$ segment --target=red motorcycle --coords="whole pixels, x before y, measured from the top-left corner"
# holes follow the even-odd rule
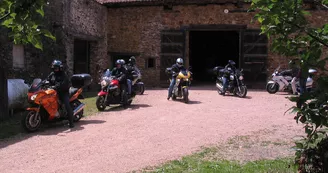
[[[127,96],[127,93],[126,88],[122,88],[120,84],[118,79],[114,76],[112,76],[111,70],[107,69],[103,72],[101,79],[100,86],[101,84],[101,90],[98,94],[98,96],[96,102],[97,109],[100,111],[104,111],[107,106],[110,106],[110,104],[119,104],[125,107],[129,105],[131,105],[132,101],[135,96],[134,94],[130,97]],[[123,103],[121,103],[121,102],[123,96]]]

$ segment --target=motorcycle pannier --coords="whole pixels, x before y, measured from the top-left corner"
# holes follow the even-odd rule
[[[172,72],[172,68],[169,67],[165,69],[165,73],[168,75],[172,75],[173,71]]]
[[[220,75],[220,73],[222,73],[222,69],[224,69],[224,67],[218,66],[217,66],[213,68],[213,73],[216,75]],[[221,74],[221,75],[222,75],[223,74]]]
[[[85,87],[91,84],[92,82],[92,78],[90,74],[74,74],[71,78],[72,87],[76,88],[80,88]]]

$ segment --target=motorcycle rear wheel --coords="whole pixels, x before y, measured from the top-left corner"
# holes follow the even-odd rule
[[[223,86],[222,83],[221,84],[218,80],[216,83],[217,92],[220,94],[222,93]]]
[[[80,110],[82,111],[80,112],[73,117],[73,121],[75,122],[78,122],[83,116],[84,110]],[[81,103],[79,100],[75,100],[74,102],[73,100],[72,107],[73,110],[78,107]]]
[[[33,132],[37,131],[40,127],[41,123],[42,122],[40,112],[38,115],[36,111],[28,111],[26,112],[25,112],[22,118],[22,124],[24,129],[28,132]],[[35,117],[36,116],[38,117]]]

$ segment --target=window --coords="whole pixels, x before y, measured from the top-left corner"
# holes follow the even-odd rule
[[[24,52],[24,46],[22,45],[13,45],[13,67],[16,68],[24,68],[25,63]]]
[[[146,61],[146,68],[154,68],[155,66],[155,58],[148,58]]]

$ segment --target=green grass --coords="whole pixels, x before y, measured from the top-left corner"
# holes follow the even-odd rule
[[[84,112],[84,116],[88,116],[95,115],[98,111],[97,106],[96,108],[96,103],[97,93],[95,92],[85,92],[87,93],[83,93],[83,95],[85,98],[84,100],[80,100],[85,104],[86,104],[86,106]]]
[[[289,158],[280,159],[272,160],[261,160],[252,162],[248,162],[244,164],[241,164],[235,161],[217,160],[213,161],[209,161],[204,159],[205,156],[218,151],[215,149],[207,148],[201,152],[188,156],[184,157],[180,160],[171,161],[161,166],[157,167],[152,167],[142,170],[142,172],[146,172],[179,173],[213,173],[211,172],[220,173],[288,173],[297,172],[297,168],[293,163],[293,159]]]
[[[15,136],[24,132],[21,126],[21,118],[22,114],[20,113],[19,113],[2,122],[0,122],[0,139],[4,139]],[[98,111],[96,107],[96,99],[97,93],[95,92],[88,92],[82,94],[85,96],[85,100],[80,100],[87,105],[86,106],[84,112],[84,116],[88,116],[95,115]]]

